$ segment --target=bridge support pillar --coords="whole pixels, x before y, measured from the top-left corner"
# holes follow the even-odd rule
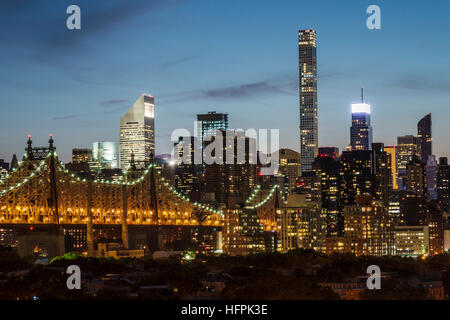
[[[87,214],[88,218],[87,225],[87,248],[88,256],[90,257],[94,257],[95,255],[94,239],[93,224],[92,202],[93,187],[92,180],[89,180],[88,185],[88,193]]]
[[[126,186],[124,186],[126,185],[122,186],[122,244],[123,248],[128,249],[129,247],[129,237],[127,219],[127,204],[128,206],[127,199],[128,201]]]

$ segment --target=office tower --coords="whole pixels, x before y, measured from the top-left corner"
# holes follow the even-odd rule
[[[391,168],[392,164],[390,155],[385,151],[383,143],[372,143],[372,173],[374,176],[374,197],[378,200],[382,201],[383,204],[387,206],[389,202],[389,193],[393,186],[392,179]]]
[[[417,134],[418,144],[418,152],[421,158],[421,161],[425,164],[427,161],[429,156],[432,155],[432,130],[431,113],[429,113],[420,120],[417,125],[417,129],[418,135]]]
[[[118,168],[117,161],[117,153],[116,146],[114,142],[94,142],[92,152],[92,160],[90,163],[91,168],[95,171],[99,171],[103,169],[114,169]]]
[[[316,31],[312,29],[298,30],[299,62],[299,92],[300,114],[300,146],[301,168],[301,173],[312,171],[312,164],[318,153],[318,112],[317,89],[317,82]]]
[[[319,147],[318,150],[318,155],[323,157],[324,156],[332,157],[333,158],[338,158],[340,157],[339,152],[339,148],[329,146],[331,147]]]
[[[76,148],[72,149],[72,163],[87,163],[91,161],[92,161],[92,149],[86,148]]]
[[[429,250],[429,230],[428,226],[396,226],[395,229],[395,255],[402,257],[416,257],[428,254]]]
[[[391,175],[392,187],[393,191],[398,189],[397,172],[397,150],[396,146],[384,146],[384,151],[387,153],[390,158],[391,170]]]
[[[363,97],[362,88],[361,91],[361,103],[351,104],[352,120],[352,125],[350,129],[350,143],[352,147],[352,150],[370,150],[372,142],[372,129],[370,119],[370,105],[364,102]]]
[[[394,237],[393,222],[386,207],[380,202],[373,200],[372,196],[368,195],[358,195],[355,204],[350,206],[345,206],[344,210],[345,222],[345,238],[348,238],[345,242],[349,247],[344,251],[352,253],[358,256],[362,255],[381,256],[393,254],[394,246]]]
[[[437,177],[437,187],[438,199],[440,203],[444,210],[448,211],[449,207],[450,191],[450,167],[448,163],[447,157],[440,157],[439,160],[438,170]]]
[[[325,156],[318,156],[313,164],[313,169],[319,183],[319,189],[321,212],[326,218],[327,226],[327,236],[331,237],[342,236],[344,229],[343,206],[344,197],[343,193],[344,189],[343,170],[341,162],[331,157]]]
[[[298,248],[313,249],[317,251],[323,251],[324,247],[324,242],[326,235],[326,218],[321,214],[319,206],[313,202],[307,201],[305,195],[297,194],[291,194],[287,196],[287,203],[283,207],[277,208],[276,212],[277,224],[277,229],[278,251],[285,252]]]
[[[289,191],[295,188],[297,179],[300,175],[300,154],[297,152],[290,149],[279,149],[279,172],[277,172],[287,178],[288,182],[288,189]]]
[[[427,194],[427,199],[430,200],[436,200],[437,198],[437,177],[438,165],[436,159],[434,155],[430,155],[426,163],[426,172]]]
[[[200,147],[204,150],[205,141],[205,137],[211,137],[215,136],[217,130],[222,130],[226,131],[228,128],[228,114],[224,113],[217,113],[213,111],[206,114],[197,114],[196,130],[196,134],[199,141]]]
[[[124,116],[120,120],[120,168],[126,170],[130,165],[131,159],[133,154],[135,163],[140,167],[144,167],[150,163],[152,155],[155,155],[155,129],[154,116],[155,112],[154,107],[154,97],[149,95],[142,94]]]

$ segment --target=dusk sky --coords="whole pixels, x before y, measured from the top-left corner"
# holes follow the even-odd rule
[[[350,103],[359,101],[361,85],[372,108],[373,141],[393,145],[398,135],[417,134],[417,121],[431,111],[433,126],[433,152],[437,157],[450,155],[450,1],[232,1],[174,1],[168,0],[146,1],[78,1],[51,1],[1,0],[0,5],[0,107],[0,158],[10,161],[13,153],[23,156],[27,134],[32,134],[34,146],[47,145],[48,133],[53,133],[57,150],[63,161],[69,161],[72,147],[91,147],[94,141],[119,141],[119,120],[141,93],[155,95],[157,153],[171,152],[170,135],[175,128],[188,128],[192,133],[195,114],[212,111],[229,113],[230,128],[280,128],[280,145],[299,151],[298,56],[297,33],[299,29],[312,28],[317,30],[319,137],[319,146],[337,146],[341,149],[348,145],[351,121]],[[66,7],[75,3],[81,7],[81,30],[67,30],[66,25]],[[381,30],[366,29],[366,7],[376,3],[381,9]]]

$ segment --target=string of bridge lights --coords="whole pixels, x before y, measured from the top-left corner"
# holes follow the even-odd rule
[[[0,195],[2,195],[12,191],[18,188],[19,188],[26,183],[38,173],[45,164],[45,160],[41,160],[37,168],[34,170],[26,177],[21,181],[16,183],[16,184],[4,190],[0,191]],[[20,167],[20,166],[14,171],[13,169],[13,172],[16,172]],[[46,158],[47,158],[51,155],[49,153]]]
[[[246,201],[246,203],[248,203],[253,200],[254,197],[258,194],[261,189],[261,185],[257,185],[257,186],[250,196],[248,198]]]
[[[278,188],[281,198],[286,205],[287,203],[287,202],[284,198],[281,191],[280,186],[277,184],[275,184],[270,190],[268,194],[263,200],[256,204],[251,206],[246,206],[247,209],[256,209],[260,207],[269,201],[272,197]],[[259,184],[258,186],[252,194],[247,200],[246,203],[250,202],[259,192],[261,188]]]
[[[191,202],[189,198],[183,194],[179,192],[165,181],[165,177],[161,177],[164,184],[170,192],[182,200],[190,203],[194,206],[205,210],[211,213],[218,214],[223,217],[223,210],[215,209],[207,205],[195,202]],[[156,164],[149,164],[140,177],[132,181],[127,182],[123,181],[125,177],[120,177],[120,179],[115,181],[103,180],[104,179],[99,180],[97,179],[92,182],[97,184],[114,185],[120,185],[133,186],[143,181],[149,173],[151,168],[156,167]],[[30,179],[36,175],[41,169],[45,164],[45,160],[42,160],[39,165],[29,176],[25,178],[20,182],[13,186],[5,190],[0,191],[0,196],[15,189],[20,187]],[[66,169],[63,166],[62,162],[58,161],[58,170],[65,173],[71,177],[73,182],[87,182],[86,178],[81,178],[72,173],[72,174]],[[56,151],[52,151],[47,154],[46,159],[50,157],[57,157]],[[157,173],[159,176],[160,174],[158,171]]]
[[[179,192],[168,183],[164,177],[160,176],[163,183],[168,190],[183,201],[188,202],[194,206],[205,210],[211,213],[218,214],[223,217],[223,211],[219,209],[215,209],[207,205],[196,202],[192,202],[187,196]],[[124,175],[117,180],[112,181],[101,179],[94,179],[92,183],[110,185],[133,186],[143,181],[149,173],[151,168],[155,167],[155,164],[149,164],[140,177],[132,181],[124,182]],[[5,190],[0,191],[0,195],[10,192],[20,187],[26,183],[38,173],[45,164],[45,160],[41,160],[39,166],[26,178]],[[62,162],[58,160],[58,170],[67,174],[72,178],[72,182],[88,182],[85,178],[78,177],[64,168]],[[258,203],[252,206],[247,206],[248,209],[255,209],[265,204],[273,195],[276,189],[279,189],[279,185],[275,184],[271,189],[266,197]],[[250,202],[258,195],[261,190],[261,185],[258,185],[246,201],[246,204]],[[51,151],[47,154],[46,159],[50,157],[57,157],[56,151]],[[19,165],[19,167],[14,169],[13,174],[19,170],[24,162],[23,160]],[[286,203],[282,195],[281,190],[279,190],[281,196],[285,203]],[[161,175],[158,171],[157,175]]]

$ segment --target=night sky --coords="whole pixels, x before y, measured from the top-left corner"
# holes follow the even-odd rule
[[[188,128],[192,133],[195,114],[214,110],[229,113],[230,128],[280,128],[281,146],[299,150],[298,63],[297,30],[307,28],[316,28],[318,40],[319,145],[344,147],[349,144],[350,103],[359,101],[361,85],[365,88],[365,97],[372,106],[373,141],[393,145],[398,135],[417,134],[416,122],[427,113],[432,112],[433,130],[433,153],[437,156],[450,156],[449,110],[450,86],[450,1],[236,1],[166,1],[91,1],[51,1],[1,0],[0,5],[0,157],[10,161],[13,153],[23,155],[27,133],[33,134],[34,146],[47,145],[48,133],[53,133],[58,152],[63,161],[69,161],[72,147],[91,147],[94,141],[119,141],[119,119],[142,93],[155,95],[157,153],[167,153],[171,151],[170,134],[175,128]],[[66,29],[66,7],[74,3],[81,7],[81,31]],[[367,30],[365,9],[373,3],[381,7],[381,30]]]

